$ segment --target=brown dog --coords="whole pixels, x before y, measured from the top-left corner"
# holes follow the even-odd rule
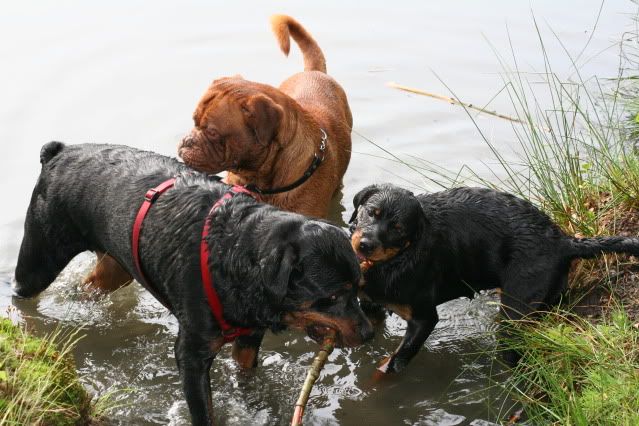
[[[305,71],[292,76],[282,83],[279,89],[263,84],[247,81],[238,76],[216,79],[202,97],[194,114],[195,127],[179,146],[178,150],[185,163],[193,168],[211,173],[228,170],[227,182],[231,184],[252,184],[262,192],[262,200],[284,209],[315,217],[326,217],[332,196],[339,187],[350,160],[352,117],[344,91],[334,79],[327,75],[324,55],[312,36],[292,17],[276,15],[271,18],[272,27],[282,51],[288,56],[291,36],[297,42],[304,56]],[[104,292],[111,292],[129,283],[133,278],[108,254],[98,253],[98,264],[85,280],[87,287]],[[238,340],[242,347],[234,346],[233,356],[242,366],[251,366],[255,364],[261,336]],[[311,174],[302,184],[286,192],[270,195],[265,193],[270,189],[286,187],[300,181],[311,170]],[[310,170],[313,163],[317,169]]]
[[[271,19],[272,27],[282,51],[288,56],[290,48],[290,35],[297,42],[304,56],[305,71],[294,75],[283,82],[279,89],[263,84],[247,81],[238,76],[216,79],[202,97],[194,114],[195,127],[179,145],[178,152],[186,164],[198,170],[214,173],[228,170],[227,183],[232,184],[253,184],[260,190],[285,187],[297,181],[308,171],[316,156],[322,160],[309,178],[299,186],[283,193],[260,195],[263,201],[284,209],[315,217],[326,217],[332,196],[339,187],[350,160],[352,117],[344,91],[334,79],[327,75],[324,55],[312,36],[293,18],[283,15],[274,15]],[[110,292],[128,283],[132,278],[108,254],[98,253],[98,264],[85,280],[85,285],[96,290]],[[326,135],[324,152],[320,152],[324,131]]]
[[[279,88],[245,80],[239,76],[216,79],[202,97],[194,113],[195,127],[179,146],[179,154],[186,164],[198,170],[213,173],[228,170],[227,182],[233,184],[251,184],[262,192],[262,200],[284,209],[316,217],[326,217],[331,198],[340,185],[350,159],[352,118],[344,91],[334,79],[327,75],[324,55],[314,39],[299,23],[289,16],[276,15],[271,18],[272,27],[282,51],[288,56],[291,36],[297,42],[304,56],[305,71],[294,75],[283,82]],[[276,194],[267,194],[269,189],[284,188],[298,181],[310,168],[316,157],[323,158],[318,167],[304,183],[288,191]],[[323,154],[319,148],[325,138],[325,149]]]

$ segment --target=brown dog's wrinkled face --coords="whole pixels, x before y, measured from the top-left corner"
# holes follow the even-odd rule
[[[412,193],[403,189],[389,185],[373,185],[363,189],[355,196],[354,201],[355,210],[350,220],[351,244],[360,262],[360,266],[365,270],[376,263],[389,260],[396,256],[403,250],[409,247],[418,236],[420,226],[424,220],[423,212],[419,203]]]
[[[193,115],[194,127],[178,146],[178,154],[189,167],[209,173],[217,173],[225,170],[236,171],[244,170],[255,171],[264,163],[274,145],[283,116],[283,109],[267,94],[269,87],[244,80],[240,77],[231,77],[215,80],[201,99]]]

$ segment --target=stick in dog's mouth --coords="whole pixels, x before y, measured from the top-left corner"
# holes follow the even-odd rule
[[[314,311],[296,311],[287,313],[283,319],[283,323],[295,328],[305,331],[310,338],[319,343],[320,343],[327,337],[331,335],[336,347],[351,346],[355,346],[361,344],[361,340],[357,334],[354,323],[350,320],[331,317]]]

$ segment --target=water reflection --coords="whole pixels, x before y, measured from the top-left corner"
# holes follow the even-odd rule
[[[361,4],[331,0],[320,5],[294,1],[205,3],[156,1],[153,7],[136,2],[89,3],[75,0],[61,3],[9,2],[0,16],[2,66],[0,70],[0,135],[5,153],[0,157],[0,190],[4,200],[0,214],[0,311],[15,305],[12,315],[19,316],[41,335],[61,324],[64,328],[84,326],[84,336],[74,353],[86,387],[99,395],[115,390],[111,414],[114,424],[189,424],[172,351],[178,324],[150,295],[135,284],[102,298],[88,298],[77,287],[93,263],[93,255],[81,254],[46,292],[34,300],[13,300],[9,286],[22,233],[23,216],[39,169],[38,154],[41,144],[55,138],[74,144],[88,141],[120,143],[174,155],[176,143],[191,126],[191,113],[204,88],[216,77],[241,73],[245,78],[275,84],[302,68],[298,51],[283,59],[269,31],[267,17],[274,12],[290,13],[307,26],[325,51],[329,71],[346,89],[358,132],[396,154],[415,156],[455,170],[465,164],[480,167],[492,157],[463,110],[388,89],[384,84],[391,80],[448,95],[430,69],[434,69],[465,101],[484,105],[501,89],[500,67],[483,35],[501,52],[509,52],[506,22],[521,65],[532,71],[544,69],[529,9],[555,30],[570,52],[579,52],[589,38],[601,2],[537,0],[530,2],[491,0],[479,2],[441,1],[393,3],[377,0]],[[459,299],[439,308],[440,322],[423,349],[402,374],[374,380],[375,364],[399,345],[406,324],[395,316],[388,318],[370,344],[354,349],[336,350],[330,357],[307,410],[306,424],[380,425],[397,424],[486,424],[500,417],[503,398],[499,386],[501,369],[492,360],[495,296],[489,292],[471,301]],[[317,345],[300,334],[287,332],[266,337],[256,371],[238,371],[226,347],[213,365],[212,380],[215,415],[220,424],[288,424],[298,392]],[[369,183],[388,181],[414,188],[421,186],[437,189],[406,167],[377,157],[387,155],[355,134],[351,163],[333,207],[331,220],[345,226],[354,193]],[[607,1],[588,52],[603,52],[590,57],[583,75],[611,76],[616,74],[616,51],[609,48],[627,21],[620,12],[631,11],[631,1]],[[511,124],[481,116],[478,123],[498,148],[513,146]],[[547,44],[556,72],[569,71],[572,65],[560,45]],[[513,112],[507,98],[497,97],[490,108],[507,114]]]

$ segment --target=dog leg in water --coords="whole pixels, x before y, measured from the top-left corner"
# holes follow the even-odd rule
[[[260,346],[265,333],[265,329],[259,329],[248,335],[244,335],[237,337],[233,343],[232,356],[239,366],[246,369],[257,367],[257,359]]]
[[[391,373],[401,371],[408,363],[419,351],[422,347],[424,343],[435,327],[438,321],[438,316],[434,307],[429,319],[412,319],[407,321],[407,330],[399,346],[391,356],[382,361],[378,369],[381,373]]]
[[[213,424],[213,415],[209,371],[213,361],[223,344],[222,338],[212,343],[198,334],[186,332],[180,328],[175,345],[175,355],[182,382],[183,389],[191,417],[192,424],[196,426],[209,426]]]
[[[97,262],[96,265],[89,275],[84,279],[83,284],[84,290],[107,294],[112,292],[131,283],[133,278],[114,258],[102,252],[96,251]]]

